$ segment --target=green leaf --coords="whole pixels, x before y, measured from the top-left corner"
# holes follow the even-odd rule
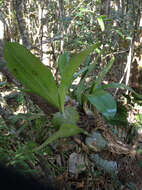
[[[73,56],[69,61],[69,63],[65,68],[63,72],[62,79],[61,77],[61,82],[59,90],[60,99],[61,107],[62,112],[64,112],[64,106],[65,96],[72,81],[73,77],[73,75],[78,67],[79,67],[81,63],[83,63],[88,56],[93,50],[99,46],[99,43],[97,43],[91,46],[87,49],[83,51],[78,54]]]
[[[64,69],[68,63],[69,61],[69,56],[67,52],[63,52],[65,53],[61,55],[59,55],[58,62],[58,66],[61,77],[62,76]]]
[[[59,108],[58,97],[58,90],[56,84],[56,83],[50,70],[40,62],[40,60],[36,57],[28,50],[23,46],[17,43],[6,42],[4,49],[4,55],[6,62],[7,60],[7,65],[9,69],[12,73],[24,86],[27,90],[40,96],[45,99],[48,103],[50,103],[56,107]]]
[[[33,150],[33,152],[37,151],[43,148],[53,142],[60,138],[63,138],[72,136],[76,135],[80,133],[84,133],[84,130],[78,127],[77,125],[73,124],[64,123],[58,131],[56,132],[51,136],[41,145]]]
[[[74,80],[80,75],[84,73],[86,73],[84,72],[88,70],[88,66],[87,66],[85,67],[78,72],[73,75],[73,80]]]
[[[84,86],[85,80],[86,76],[87,78],[88,73],[90,70],[90,66],[91,56],[88,56],[88,57],[85,62],[85,67],[82,69],[76,74],[74,75],[78,77],[80,73],[81,74],[82,74],[81,78],[78,85],[76,85],[76,87],[73,92],[74,93],[75,93],[77,97],[77,101],[81,104],[82,102],[81,101],[81,97],[83,90],[85,90]],[[93,65],[92,63],[91,65]]]
[[[108,120],[107,119],[107,123],[112,125],[112,126],[116,125],[114,126],[127,126],[128,124],[128,119],[127,121],[128,115],[128,111],[125,106],[117,102],[117,112],[114,117]]]
[[[100,111],[107,119],[113,118],[115,116],[117,108],[116,110],[116,102],[111,94],[101,89],[98,89],[96,90],[94,95],[88,95],[86,96],[91,104],[95,106],[99,112]]]
[[[109,84],[105,84],[100,86],[104,89],[111,88],[118,88],[125,89],[133,93],[137,98],[142,99],[142,95],[135,92],[133,89],[122,83],[113,83]]]
[[[124,35],[120,30],[116,30],[115,29],[116,33],[118,33],[120,37],[122,37],[123,40],[125,36]]]
[[[55,127],[59,127],[63,124],[64,120],[63,114],[60,112],[58,112],[54,114],[53,119],[53,124]]]
[[[79,119],[79,115],[75,108],[73,107],[68,106],[64,108],[66,109],[65,110],[64,113],[56,112],[58,113],[54,114],[53,120],[53,124],[57,127],[58,127],[65,123],[76,124],[76,123]]]
[[[142,114],[138,113],[140,114],[136,114],[135,117],[136,121],[140,123],[141,125],[142,121]]]
[[[108,64],[106,66],[98,77],[97,80],[96,80],[94,85],[93,86],[93,91],[94,93],[96,89],[101,82],[104,77],[108,72],[112,66],[113,63],[115,59],[113,58],[115,57],[112,57]]]
[[[4,87],[2,86],[6,85],[6,82],[4,81],[2,82],[0,82],[0,87]]]
[[[77,100],[78,101],[81,106],[82,104],[82,95],[84,90],[84,86],[85,78],[83,78],[78,85],[77,88],[76,92]]]
[[[98,16],[100,17],[97,17],[97,20],[99,24],[102,31],[102,33],[105,29],[104,21],[103,20],[102,16]]]
[[[81,98],[84,91],[85,90],[84,85],[86,77],[94,70],[95,70],[96,65],[98,60],[98,57],[97,57],[94,63],[93,63],[89,65],[87,70],[82,77],[78,85],[77,86],[76,95],[77,93],[77,100],[81,105],[82,103],[82,98]]]

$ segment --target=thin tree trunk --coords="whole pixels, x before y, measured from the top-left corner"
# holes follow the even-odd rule
[[[13,0],[13,7],[16,13],[16,17],[20,33],[22,40],[23,45],[27,48],[29,49],[31,47],[30,45],[28,32],[26,28],[26,25],[23,14],[23,0]]]

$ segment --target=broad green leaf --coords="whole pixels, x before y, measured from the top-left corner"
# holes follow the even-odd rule
[[[77,126],[76,124],[72,124],[64,123],[58,131],[56,132],[51,136],[41,145],[37,148],[34,149],[33,152],[36,151],[37,151],[43,148],[53,142],[60,138],[64,138],[76,135],[80,133],[84,133],[85,131]]]
[[[118,88],[125,89],[131,92],[138,98],[142,99],[142,95],[135,92],[133,89],[122,83],[113,83],[109,84],[105,84],[100,86],[104,89],[111,88]]]
[[[62,112],[64,112],[64,106],[65,96],[72,81],[73,77],[73,75],[78,67],[79,67],[82,62],[83,64],[83,60],[84,62],[88,56],[93,50],[99,46],[98,42],[97,44],[95,44],[91,46],[87,49],[83,51],[78,54],[73,56],[69,61],[69,63],[65,68],[63,72],[62,78],[61,79],[61,83],[59,89],[60,100],[61,108]]]
[[[55,114],[54,115],[53,120],[53,124],[57,127],[61,126],[62,124],[67,123],[73,124],[77,123],[77,122],[79,119],[79,115],[75,108],[73,107],[67,106],[66,108],[65,106],[65,110],[64,113],[58,112]]]
[[[86,96],[91,104],[95,106],[99,112],[100,112],[108,119],[113,118],[115,116],[117,108],[116,110],[116,102],[111,94],[101,89],[97,89],[93,95],[88,95]]]
[[[63,114],[60,112],[58,112],[54,114],[53,119],[53,124],[55,127],[59,127],[63,124],[64,120]]]
[[[63,52],[65,53],[61,55],[59,55],[58,62],[58,66],[61,77],[62,76],[65,66],[68,64],[69,60],[69,56],[67,52]]]
[[[112,66],[113,63],[115,59],[113,58],[115,57],[112,57],[108,64],[106,66],[100,74],[95,82],[95,84],[93,86],[93,91],[91,92],[95,92],[96,89],[101,82],[104,77],[108,72]]]
[[[100,17],[97,17],[97,20],[99,24],[102,31],[102,33],[105,29],[104,21],[103,20],[102,16],[98,16]]]
[[[59,107],[58,100],[58,91],[55,80],[54,79],[50,70],[40,62],[40,60],[36,57],[28,50],[23,46],[17,43],[6,42],[4,49],[4,55],[6,62],[7,60],[7,65],[9,69],[12,73],[24,86],[27,90],[40,96],[45,99],[48,103],[50,103],[56,107]]]

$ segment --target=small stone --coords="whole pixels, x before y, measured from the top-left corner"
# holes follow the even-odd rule
[[[93,132],[91,136],[86,138],[85,142],[88,147],[92,150],[98,152],[102,151],[103,150],[107,147],[107,142],[102,135],[98,132]]]
[[[110,174],[113,175],[117,174],[117,162],[115,161],[110,161],[102,159],[98,154],[91,154],[90,157],[95,163],[95,165],[99,168],[103,169],[105,172]]]

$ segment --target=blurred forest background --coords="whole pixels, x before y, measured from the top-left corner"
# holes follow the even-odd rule
[[[50,181],[59,187],[56,189],[117,190],[142,190],[142,159],[141,155],[142,151],[142,101],[135,98],[132,93],[118,89],[108,90],[114,97],[117,103],[118,113],[113,121],[106,121],[101,114],[84,103],[83,108],[79,105],[75,92],[82,75],[86,70],[88,62],[86,62],[79,67],[74,81],[66,98],[65,106],[71,105],[76,108],[80,116],[78,126],[86,130],[92,135],[89,140],[85,135],[77,135],[73,137],[59,139],[43,149],[36,152],[29,152],[32,148],[41,144],[58,129],[54,127],[53,114],[57,111],[41,98],[32,94],[23,92],[21,83],[15,78],[7,68],[3,53],[4,45],[5,41],[20,43],[40,59],[43,64],[50,69],[59,86],[60,79],[58,65],[60,56],[64,53],[71,57],[80,52],[89,46],[96,43],[100,44],[99,48],[89,56],[89,63],[96,61],[96,69],[91,72],[85,80],[88,89],[99,74],[101,69],[107,65],[112,54],[115,59],[110,71],[103,77],[102,84],[107,84],[111,82],[123,83],[133,88],[137,93],[142,94],[142,0],[6,0],[0,0],[0,160],[7,165],[11,165],[27,175],[32,175],[38,180],[44,183]],[[92,131],[95,127],[96,131]]]

